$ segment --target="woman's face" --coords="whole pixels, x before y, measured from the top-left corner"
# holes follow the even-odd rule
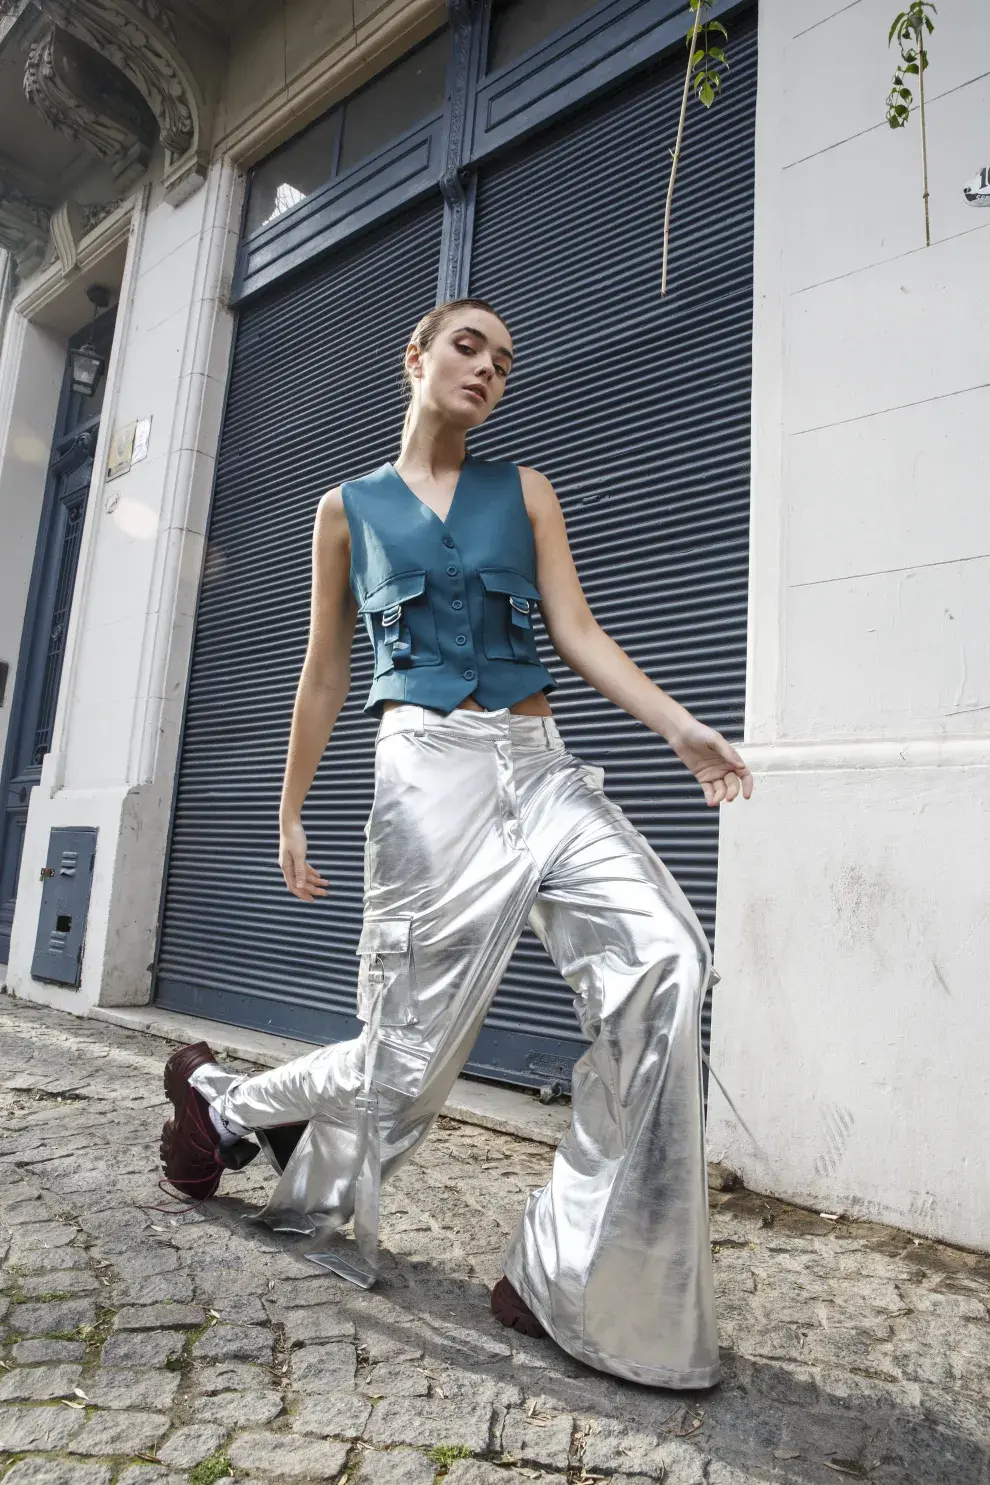
[[[505,325],[494,315],[480,309],[466,308],[454,311],[425,353],[412,344],[407,351],[407,366],[418,387],[419,406],[464,429],[476,427],[484,422],[502,399],[513,358],[511,337]]]

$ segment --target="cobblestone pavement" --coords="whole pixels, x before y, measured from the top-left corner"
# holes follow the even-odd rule
[[[496,1324],[486,1306],[502,1248],[528,1190],[545,1180],[552,1152],[543,1146],[446,1120],[385,1192],[383,1277],[374,1291],[360,1292],[302,1262],[289,1243],[244,1220],[270,1183],[261,1159],[225,1182],[223,1198],[190,1213],[176,1212],[157,1188],[157,1141],[165,1112],[160,1072],[167,1046],[156,1038],[29,1007],[0,998],[0,1331],[0,1476],[6,1485],[208,1485],[220,1478],[361,1485],[429,1485],[446,1470],[450,1485],[547,1485],[615,1479],[615,1485],[742,1485],[769,1481],[809,1485],[863,1478],[879,1485],[987,1485],[990,1480],[990,1261],[875,1226],[835,1223],[744,1192],[712,1195],[725,1382],[699,1394],[658,1393],[597,1374],[564,1357],[550,1342],[519,1339]]]

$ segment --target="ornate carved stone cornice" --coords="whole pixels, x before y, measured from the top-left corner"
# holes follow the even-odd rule
[[[107,163],[116,184],[125,189],[146,170],[154,135],[152,120],[128,88],[120,74],[91,49],[55,25],[30,50],[24,81],[25,95],[54,129],[75,141]]]
[[[49,209],[41,203],[31,199],[15,187],[0,178],[0,246],[8,251],[14,259],[20,278],[26,277],[42,265],[49,251],[51,214]]]
[[[197,131],[196,89],[185,62],[179,57],[171,29],[157,0],[36,0],[45,15],[107,59],[129,79],[145,99],[157,121],[162,143],[173,158],[180,156],[194,143]]]
[[[194,54],[199,66],[212,64],[209,39],[197,36],[181,41],[172,15],[160,0],[34,0],[35,5],[55,27],[93,51],[100,65],[123,75],[148,105],[166,152],[165,190],[179,200],[205,175],[208,123],[204,116],[204,92],[189,59]],[[99,141],[91,134],[90,145],[106,159],[121,158],[121,128],[132,134],[131,150],[142,135],[137,119],[123,107],[127,93],[116,86],[99,107],[82,74],[86,73],[82,47],[62,58],[57,38],[54,53],[38,50],[35,102],[44,98],[53,115],[65,117],[64,92],[81,83],[84,105],[97,115]],[[84,139],[91,129],[80,120],[77,137]],[[42,84],[40,75],[44,66],[50,69]]]

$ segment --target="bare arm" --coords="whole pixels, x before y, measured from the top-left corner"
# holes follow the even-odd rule
[[[596,621],[585,598],[568,543],[563,514],[551,483],[535,469],[521,468],[523,494],[535,535],[541,608],[550,639],[562,660],[594,689],[668,741],[675,752],[700,781],[709,806],[731,801],[741,791],[748,799],[754,782],[740,755],[719,733],[702,723],[650,679]]]
[[[317,511],[312,548],[312,591],[309,640],[294,705],[280,809],[280,862],[289,891],[306,902],[326,895],[326,882],[306,861],[306,840],[301,821],[301,810],[337,718],[350,689],[350,656],[358,609],[349,585],[350,551],[349,531],[339,487],[323,496]]]

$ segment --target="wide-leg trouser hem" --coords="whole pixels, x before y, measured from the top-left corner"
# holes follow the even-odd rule
[[[632,1363],[624,1358],[606,1354],[568,1332],[565,1328],[556,1326],[522,1272],[518,1271],[509,1261],[503,1260],[503,1267],[506,1278],[546,1331],[551,1340],[573,1358],[594,1369],[643,1385],[672,1390],[703,1390],[718,1385],[723,1378],[720,1362],[705,1368],[676,1370],[663,1366],[654,1366]]]

